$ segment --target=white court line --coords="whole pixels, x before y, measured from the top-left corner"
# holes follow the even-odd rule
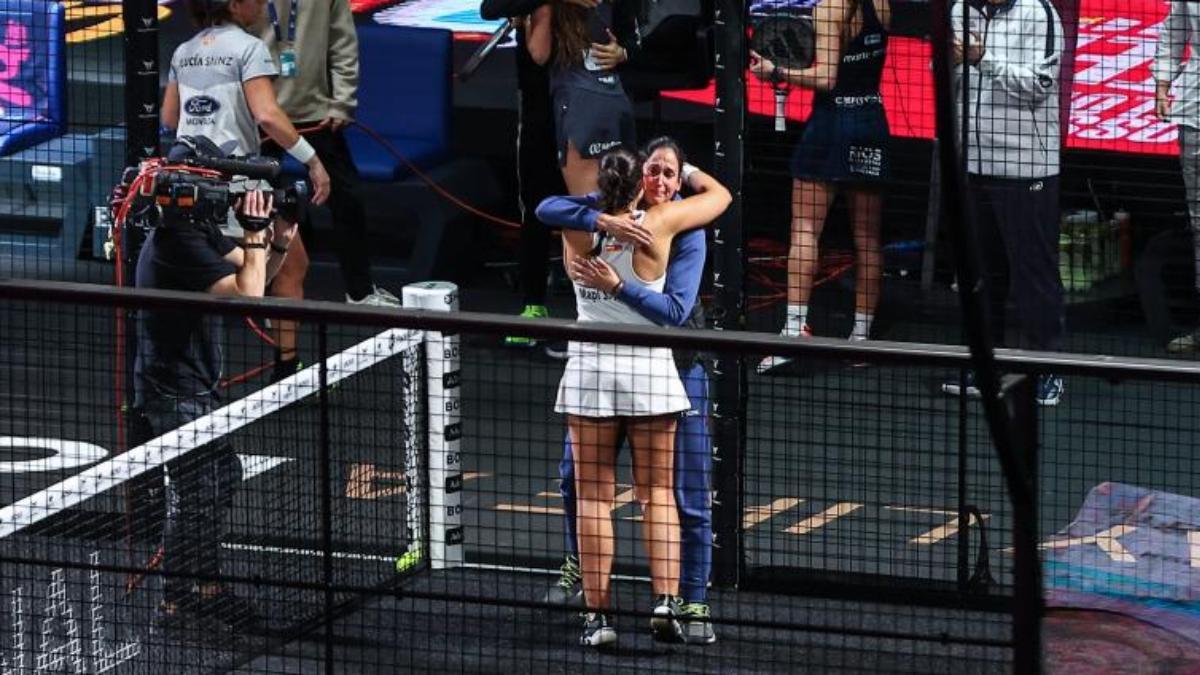
[[[243,551],[312,557],[320,557],[325,555],[324,551],[298,548],[231,543],[222,543],[222,548],[234,551]],[[365,554],[341,551],[332,551],[332,558],[339,559],[386,562],[393,563],[404,553],[392,555]]]
[[[320,375],[319,366],[315,365],[163,435],[16,502],[0,510],[0,538],[4,538],[170,461],[318,391]],[[423,332],[389,329],[326,359],[327,384],[333,384],[421,342]]]
[[[243,551],[312,557],[324,556],[324,551],[297,548],[230,543],[223,543],[222,547],[228,550]],[[470,569],[537,574],[551,576],[561,574],[560,570],[556,569],[464,562],[460,567]],[[381,555],[334,551],[332,557],[339,559],[394,563],[401,554],[393,555]],[[650,581],[650,577],[644,576],[613,574],[612,579],[627,581]]]

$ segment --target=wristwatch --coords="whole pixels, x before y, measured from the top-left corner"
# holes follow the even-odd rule
[[[243,242],[241,245],[243,249],[259,249],[264,250],[268,248],[268,244],[265,242]]]
[[[774,64],[772,70],[769,76],[769,80],[772,85],[778,85],[783,83],[786,79],[780,67]]]

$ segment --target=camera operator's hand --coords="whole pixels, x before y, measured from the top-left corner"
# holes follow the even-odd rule
[[[267,244],[269,234],[267,230],[272,219],[273,195],[269,193],[253,190],[246,193],[237,206],[237,219],[244,229],[243,244]]]
[[[308,162],[309,175],[313,188],[312,204],[319,205],[323,203],[327,200],[330,193],[330,178],[319,158],[315,156]]]

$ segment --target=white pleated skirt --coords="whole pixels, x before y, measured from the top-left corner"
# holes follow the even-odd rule
[[[670,349],[622,345],[571,342],[568,349],[569,358],[558,389],[555,412],[594,418],[658,416],[682,412],[691,408]]]

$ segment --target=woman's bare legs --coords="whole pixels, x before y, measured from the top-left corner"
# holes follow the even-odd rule
[[[856,289],[856,323],[851,337],[866,339],[879,301],[882,273],[881,232],[882,212],[882,196],[878,191],[854,190],[849,193],[854,240],[857,252]]]
[[[679,592],[680,554],[680,530],[674,490],[674,440],[677,421],[674,417],[628,418],[626,428],[632,452],[635,492],[643,514],[643,540],[649,561],[652,589],[655,595],[677,596]]]
[[[300,300],[304,299],[304,283],[310,262],[301,236],[295,236],[290,243],[287,255],[275,276],[270,282],[270,296]],[[284,361],[291,361],[297,357],[297,335],[298,321],[278,320],[273,323],[273,335],[280,358]]]
[[[584,195],[598,190],[599,159],[584,159],[573,144],[569,142],[566,153],[566,162],[562,168],[563,179],[570,195]]]
[[[605,611],[610,605],[610,577],[615,545],[611,513],[614,502],[616,443],[620,423],[614,419],[598,419],[569,415],[567,419],[574,457],[576,489],[576,515],[578,546],[586,606],[593,611]]]
[[[819,241],[835,193],[832,184],[794,180],[792,194],[792,222],[788,264],[788,279],[787,300],[789,308],[802,307],[807,308],[813,287],[814,277],[819,265]],[[806,316],[800,318],[799,323],[803,324],[808,321]]]

